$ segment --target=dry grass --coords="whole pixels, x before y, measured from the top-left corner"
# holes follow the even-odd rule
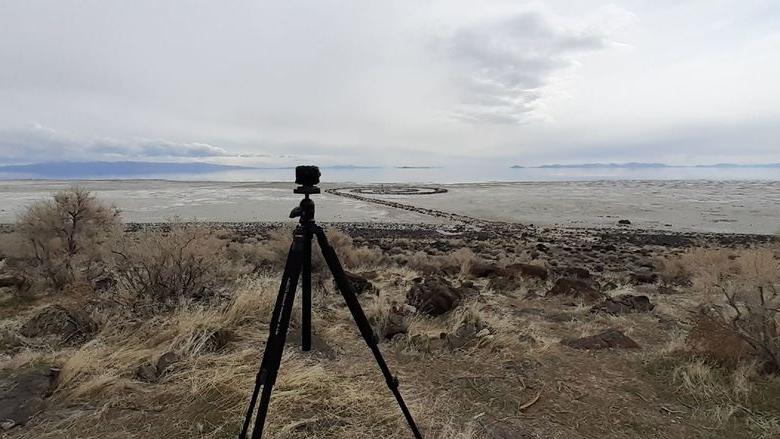
[[[269,232],[267,237],[257,242],[249,243],[231,243],[228,250],[230,259],[253,266],[255,271],[278,270],[284,266],[292,239],[293,227],[280,227]],[[388,261],[387,257],[377,248],[355,245],[351,237],[336,229],[328,229],[327,233],[329,241],[336,251],[344,268],[353,270],[370,269],[385,265]],[[324,276],[327,268],[324,260],[314,239],[312,255],[312,265],[313,273],[319,276]]]
[[[392,369],[400,378],[403,393],[426,437],[463,439],[489,437],[647,437],[688,438],[707,430],[714,437],[776,437],[780,432],[777,379],[761,374],[761,363],[744,357],[728,368],[692,352],[685,324],[663,329],[659,317],[684,316],[702,302],[722,300],[722,293],[708,283],[749,279],[752,284],[775,285],[776,261],[768,252],[690,251],[666,265],[665,279],[694,285],[683,294],[651,297],[658,305],[655,314],[615,316],[590,313],[589,306],[572,306],[556,299],[528,298],[494,292],[487,287],[488,279],[473,279],[476,292],[451,312],[433,318],[406,307],[406,295],[416,278],[434,272],[451,280],[465,277],[473,263],[483,257],[503,263],[513,258],[463,249],[446,254],[396,254],[392,262],[379,249],[360,245],[342,233],[327,232],[346,268],[367,273],[379,291],[359,297],[365,311],[378,334],[400,321],[407,332],[379,345]],[[7,435],[14,438],[107,437],[167,437],[228,438],[236,435],[256,373],[278,287],[279,273],[290,244],[290,229],[281,229],[253,243],[228,242],[229,235],[174,227],[170,233],[141,233],[117,249],[126,271],[139,268],[151,274],[134,284],[125,280],[122,286],[149,298],[165,298],[167,314],[146,314],[120,309],[101,310],[102,331],[81,347],[26,347],[0,355],[0,372],[39,365],[61,366],[60,381],[45,413]],[[409,437],[408,429],[350,315],[330,282],[314,280],[314,332],[332,354],[299,352],[296,340],[289,340],[271,406],[267,431],[270,438],[342,438]],[[579,352],[561,345],[560,339],[590,334],[612,327],[620,329],[641,343],[643,350]],[[138,366],[155,363],[169,351],[180,357],[172,369],[152,382],[142,382],[135,376]],[[198,282],[176,286],[183,273],[192,273]],[[314,268],[324,274],[324,263],[315,251]],[[636,292],[618,282],[613,294]],[[521,279],[518,290],[539,286]],[[14,331],[16,323],[4,323],[0,329]],[[293,327],[301,320],[296,306]],[[653,380],[640,371],[651,369]],[[252,273],[239,269],[250,265]],[[204,295],[216,300],[197,300]]]
[[[431,255],[427,253],[419,251],[403,257],[401,259],[409,269],[425,274],[444,273],[465,275],[477,258],[469,248],[463,247],[445,255]]]

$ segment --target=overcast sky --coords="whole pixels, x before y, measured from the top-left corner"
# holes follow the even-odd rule
[[[324,1],[0,0],[0,164],[62,160],[202,160],[219,163],[288,164],[304,160],[324,164],[434,165],[477,160],[510,164],[646,161],[675,163],[780,162],[780,2],[776,0],[626,1]]]

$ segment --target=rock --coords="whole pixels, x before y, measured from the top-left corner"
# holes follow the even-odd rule
[[[517,263],[515,264],[511,264],[506,267],[506,271],[518,275],[522,277],[531,278],[535,278],[541,280],[547,280],[549,275],[548,270],[544,267],[536,265],[523,263]]]
[[[161,377],[171,370],[172,370],[174,365],[180,361],[180,356],[174,352],[170,351],[161,356],[156,363],[156,367],[157,377]]]
[[[577,279],[586,280],[591,279],[591,275],[590,271],[584,268],[578,267],[567,267],[559,269],[559,272],[563,274],[568,277],[572,277]]]
[[[546,252],[548,251],[548,247],[545,244],[539,243],[536,245],[536,249],[541,252]]]
[[[479,278],[489,277],[504,274],[504,270],[500,267],[494,264],[487,263],[483,262],[478,262],[474,261],[471,265],[469,269],[469,275]]]
[[[592,307],[590,312],[604,312],[615,315],[631,313],[648,312],[652,311],[655,307],[647,296],[639,295],[624,294],[616,297],[608,298],[603,302]]]
[[[135,372],[135,378],[139,380],[144,382],[151,383],[156,382],[158,378],[157,370],[155,366],[146,363],[139,366],[138,367]]]
[[[458,289],[453,287],[446,279],[439,277],[429,277],[414,285],[407,294],[407,301],[414,306],[420,311],[432,315],[440,315],[445,313],[456,307],[462,299],[462,292]]]
[[[31,284],[28,279],[14,275],[0,274],[0,288],[10,288],[17,291],[25,292],[29,290],[31,286]]]
[[[624,219],[622,219],[618,221],[619,226],[620,225],[630,225],[632,224],[630,220]]]
[[[636,284],[650,284],[658,282],[659,276],[655,273],[644,271],[640,272],[635,272],[630,275],[631,281]]]
[[[21,327],[20,332],[24,337],[39,337],[47,335],[56,335],[61,337],[64,342],[75,343],[80,343],[87,340],[97,332],[97,325],[86,312],[79,310],[70,310],[58,305],[53,305],[45,308],[38,313]]]
[[[113,276],[109,275],[104,275],[93,281],[94,288],[96,292],[106,292],[112,290],[117,285],[117,281]]]
[[[578,298],[586,302],[594,302],[604,297],[602,294],[596,290],[589,284],[581,280],[568,278],[559,278],[551,289],[548,291],[546,296],[564,296]]]
[[[616,329],[609,329],[601,333],[595,335],[574,339],[561,340],[561,344],[575,349],[588,350],[595,350],[619,348],[632,349],[636,349],[640,347],[634,340],[626,336],[623,332]]]
[[[388,316],[388,321],[384,328],[383,334],[381,334],[385,339],[390,340],[395,336],[399,334],[406,334],[408,327],[407,323],[401,311],[397,308],[393,308],[389,317]]]
[[[461,327],[454,333],[450,334],[442,333],[440,338],[444,340],[446,347],[453,351],[475,345],[477,341],[477,335],[479,331],[474,325],[468,325]]]
[[[25,425],[30,418],[44,409],[46,404],[45,399],[53,387],[57,374],[55,369],[39,369],[27,370],[5,379],[0,379],[0,419],[3,423],[3,429],[9,429],[19,425]]]
[[[352,272],[344,271],[347,277],[354,290],[355,294],[360,295],[366,293],[374,293],[377,291],[373,284],[364,276]]]
[[[25,279],[12,275],[2,274],[0,277],[0,287],[5,287],[20,288],[25,283]]]
[[[512,277],[495,277],[491,278],[487,285],[487,288],[496,291],[511,291],[519,289],[521,285],[521,280],[514,276]]]

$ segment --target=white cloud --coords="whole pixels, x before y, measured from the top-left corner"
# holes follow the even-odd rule
[[[601,49],[606,46],[605,37],[599,34],[555,27],[538,12],[523,12],[511,17],[458,29],[450,38],[447,45],[449,54],[464,71],[462,75],[462,103],[454,114],[459,118],[474,122],[519,123],[527,121],[535,109],[534,104],[542,95],[542,88],[553,74],[573,65],[576,56],[586,51]]]

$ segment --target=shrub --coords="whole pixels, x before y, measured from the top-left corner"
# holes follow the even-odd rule
[[[18,217],[15,228],[16,242],[16,250],[12,256],[18,268],[29,278],[43,280],[51,286],[59,289],[75,281],[90,281],[99,275],[100,263],[108,252],[110,245],[121,233],[121,223],[118,209],[100,202],[87,190],[77,187],[55,193],[52,199],[34,203]]]
[[[721,300],[713,300],[715,306],[709,308],[705,319],[710,327],[707,331],[712,334],[727,331],[739,338],[749,345],[763,363],[765,372],[780,372],[780,264],[771,249],[751,249],[740,251],[732,255],[709,258],[712,265],[706,268],[699,262],[699,269],[693,271],[692,279],[694,287],[706,293],[717,293]],[[712,325],[720,327],[717,331]]]
[[[156,231],[144,231],[134,236],[128,234],[114,252],[115,269],[120,284],[136,297],[159,305],[172,306],[183,299],[204,300],[211,298],[232,285],[243,274],[243,267],[231,262],[227,256],[227,242],[218,238],[214,232],[202,227],[173,224],[168,232]]]

